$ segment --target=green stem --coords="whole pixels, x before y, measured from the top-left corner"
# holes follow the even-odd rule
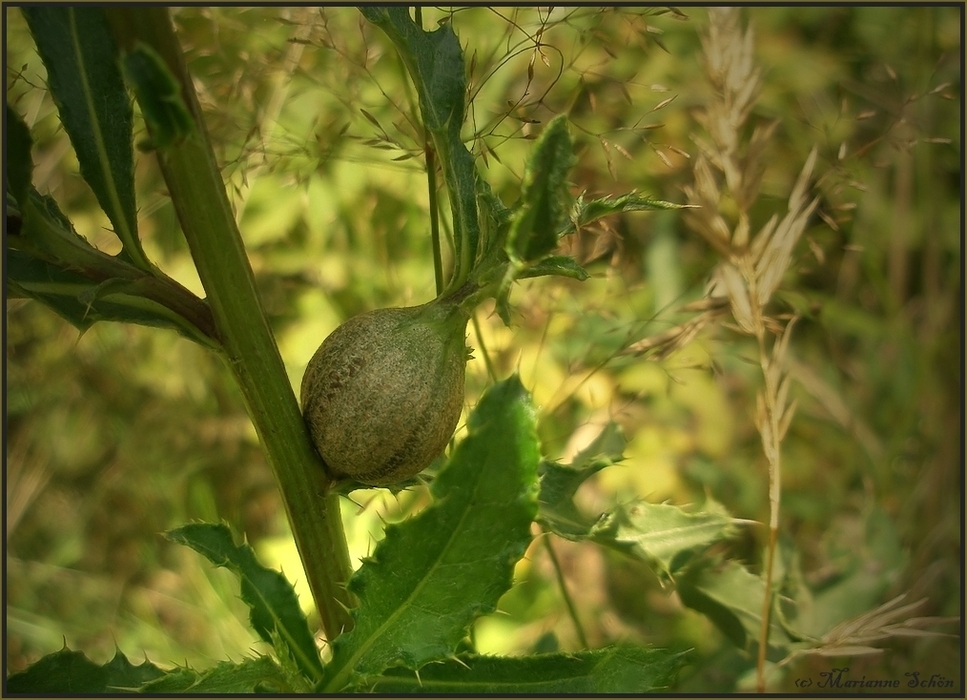
[[[431,242],[433,254],[436,293],[439,298],[444,289],[444,282],[442,256],[439,227],[439,214],[436,184],[436,160],[429,130],[424,125],[424,146],[430,214]],[[414,23],[422,29],[423,24],[422,7],[418,5],[414,7]]]
[[[254,279],[204,124],[201,111],[167,9],[160,7],[128,8],[114,7],[105,10],[120,48],[130,50],[141,41],[155,50],[182,86],[181,97],[193,117],[195,131],[179,143],[158,151],[158,160],[202,282],[223,346],[223,354],[243,393],[250,414],[281,489],[283,500],[308,581],[327,637],[331,640],[352,624],[347,608],[353,604],[345,585],[351,573],[348,550],[339,512],[338,497],[329,492],[330,481],[313,447],[256,290]]]
[[[420,96],[421,113],[443,175],[450,201],[455,255],[453,273],[444,290],[445,295],[463,286],[469,280],[476,259],[479,240],[479,225],[476,198],[477,173],[473,158],[460,137],[460,131],[465,115],[465,106],[453,97],[458,94],[460,100],[464,100],[466,87],[462,52],[457,39],[451,28],[442,28],[433,32],[425,32],[419,25],[423,15],[419,12],[415,23],[404,8],[393,6],[385,8],[360,8],[361,12],[384,31],[395,46]],[[447,72],[458,66],[459,74]],[[448,53],[446,61],[439,57]]]
[[[452,277],[447,285],[448,289],[460,288],[470,277],[476,256],[476,237],[470,235],[470,231],[476,224],[477,215],[475,194],[467,192],[462,185],[461,176],[469,170],[461,160],[469,160],[472,168],[472,158],[460,142],[456,149],[448,140],[448,135],[431,133],[435,149],[442,165],[442,169],[450,200],[455,242],[459,239],[459,245],[453,246],[456,253]]]
[[[439,208],[437,196],[436,177],[436,164],[435,153],[431,144],[428,130],[424,129],[425,149],[430,215],[431,241],[432,246],[437,297],[444,291],[444,278],[439,221]]]
[[[550,557],[563,598],[576,631],[580,645],[584,649],[588,649],[589,645],[582,625],[579,619],[576,607],[569,593],[560,563],[552,546],[550,540],[550,535],[545,530],[544,544]]]
[[[480,352],[484,360],[489,376],[493,381],[497,381],[496,371],[489,353],[487,350],[482,334],[481,327],[476,312],[472,316],[472,321],[478,342]]]

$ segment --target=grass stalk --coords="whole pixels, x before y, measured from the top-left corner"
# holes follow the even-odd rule
[[[768,466],[769,520],[763,579],[764,584],[756,668],[757,691],[766,691],[765,671],[773,604],[773,572],[780,525],[781,487],[781,444],[795,411],[795,402],[787,403],[790,383],[786,353],[795,318],[784,325],[768,315],[766,307],[792,261],[792,252],[818,200],[807,201],[806,193],[817,152],[813,149],[789,197],[787,214],[780,220],[776,214],[753,237],[749,212],[758,197],[763,171],[764,148],[776,124],[756,129],[749,138],[743,137],[743,128],[758,98],[760,73],[754,58],[754,45],[752,29],[742,29],[737,8],[716,8],[709,11],[710,26],[702,42],[707,75],[715,97],[700,116],[711,140],[695,138],[701,152],[695,163],[695,184],[685,188],[691,203],[699,206],[685,213],[686,222],[721,255],[709,293],[710,300],[727,299],[739,332],[756,339],[764,386],[758,394],[755,420]],[[683,326],[662,342],[672,347],[685,341],[687,326]],[[738,206],[738,217],[726,215],[723,205],[723,189]],[[766,347],[766,332],[777,334],[770,354]],[[710,321],[718,310],[704,309]]]

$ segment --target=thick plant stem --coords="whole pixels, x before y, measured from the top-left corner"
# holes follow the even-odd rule
[[[338,497],[328,493],[330,481],[314,450],[255,287],[254,277],[230,206],[182,53],[167,9],[160,7],[110,8],[105,11],[120,49],[130,51],[140,42],[152,48],[181,85],[181,96],[193,119],[194,131],[180,142],[159,151],[158,160],[203,285],[223,346],[223,354],[240,386],[270,464],[279,483],[286,511],[326,636],[330,641],[353,624],[347,610],[353,604],[345,585],[352,571],[339,511]]]

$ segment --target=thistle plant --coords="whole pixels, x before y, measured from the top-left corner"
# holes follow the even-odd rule
[[[414,476],[445,446],[463,404],[463,329],[474,305],[491,296],[508,320],[510,289],[517,279],[555,274],[586,279],[586,273],[570,259],[551,255],[559,237],[611,212],[676,206],[631,194],[619,201],[583,202],[568,217],[566,179],[573,157],[565,118],[551,120],[534,149],[519,202],[508,208],[491,193],[461,138],[467,89],[462,50],[451,26],[425,32],[403,8],[369,8],[360,12],[390,38],[417,93],[418,112],[444,176],[450,201],[454,266],[438,310],[359,333],[352,320],[339,335],[337,361],[323,352],[322,367],[309,366],[304,423],[282,366],[217,164],[195,90],[167,9],[28,8],[24,11],[84,176],[113,225],[123,250],[116,258],[102,253],[79,236],[53,199],[33,189],[32,135],[20,115],[8,108],[13,148],[8,189],[15,231],[12,290],[48,304],[81,329],[98,319],[150,323],[175,329],[219,354],[233,373],[275,474],[331,654],[324,664],[290,585],[280,574],[262,567],[247,544],[238,544],[225,524],[192,524],[168,532],[169,540],[187,545],[238,576],[252,627],[274,655],[202,671],[131,665],[121,653],[109,667],[99,667],[67,649],[46,658],[11,682],[19,690],[62,690],[63,678],[77,678],[89,693],[134,688],[149,692],[413,690],[419,687],[509,690],[521,683],[553,693],[562,678],[581,676],[588,691],[617,689],[631,670],[636,688],[661,688],[681,662],[681,653],[628,647],[538,658],[522,669],[512,659],[494,660],[477,654],[465,640],[475,619],[492,610],[512,582],[513,567],[530,542],[530,526],[537,516],[539,448],[529,396],[516,376],[497,383],[485,394],[469,418],[469,432],[431,487],[435,502],[418,517],[387,530],[384,541],[356,572],[351,572],[333,474],[320,460],[312,439],[339,476],[352,476],[370,485],[388,485]],[[155,155],[208,297],[200,300],[163,275],[145,255],[137,234],[133,187],[132,112],[126,88],[134,93],[149,133],[137,146]],[[403,437],[405,443],[378,455],[400,424],[385,415],[422,416]],[[445,385],[437,382],[439,353],[448,355]],[[425,436],[426,423],[441,423]],[[347,442],[345,432],[363,428]]]
[[[182,470],[162,481],[139,462],[125,475],[144,495],[113,502],[160,503],[173,481],[193,497],[195,463],[222,460],[221,485],[240,492],[245,475],[261,470],[267,497],[236,496],[248,508],[278,502],[285,559],[229,504],[210,496],[199,510],[160,515],[116,550],[142,556],[165,529],[164,553],[225,571],[216,581],[237,612],[226,653],[158,624],[157,637],[192,640],[173,650],[118,635],[111,662],[66,622],[40,660],[6,679],[9,692],[300,693],[622,693],[788,689],[809,664],[880,654],[891,639],[944,637],[930,578],[948,575],[950,559],[925,565],[922,581],[908,549],[916,540],[894,522],[904,513],[876,476],[897,479],[913,438],[856,409],[861,400],[837,386],[834,366],[866,390],[865,366],[822,354],[835,344],[836,314],[869,333],[869,295],[851,306],[821,297],[837,264],[841,292],[876,274],[867,200],[854,201],[868,153],[888,161],[867,109],[850,124],[795,137],[805,119],[764,117],[778,80],[739,11],[638,8],[370,8],[227,9],[22,8],[44,70],[7,74],[7,311],[46,306],[80,331],[156,326],[154,338],[184,337],[171,362],[189,370],[213,358],[214,369],[182,378],[236,434],[254,428],[246,453],[229,439],[210,442],[211,424],[183,419],[163,461]],[[819,464],[841,431],[876,470],[819,515],[803,516],[803,481],[841,477]],[[35,466],[16,420],[9,453],[8,530],[26,530],[58,475]],[[53,121],[103,222],[103,231],[45,175],[69,169],[45,151]],[[126,426],[155,403],[105,370],[76,392],[87,403],[117,386],[126,400],[111,429]],[[14,640],[23,637],[25,615],[23,545],[14,537]],[[731,415],[717,448],[703,441],[712,399]],[[73,402],[64,409],[73,451],[94,443]],[[911,283],[892,239],[889,288],[900,294]],[[158,244],[183,236],[186,249],[176,276]],[[53,371],[33,385],[14,370],[20,412]],[[948,78],[901,108],[955,96]],[[674,489],[650,492],[652,463],[662,461]],[[209,599],[201,592],[184,615],[209,624]],[[924,269],[937,272],[951,244],[933,242]],[[141,347],[122,337],[116,355],[142,367]],[[108,453],[95,475],[113,476],[129,462]],[[250,30],[269,15],[275,44]],[[932,337],[942,347],[942,316],[931,310]],[[940,525],[922,541],[928,552],[944,539]],[[891,117],[884,131],[909,133],[910,123]],[[124,655],[137,647],[151,650],[139,666]],[[895,180],[902,194],[915,180],[910,171]],[[113,530],[106,513],[90,530]],[[939,502],[947,492],[918,485]]]

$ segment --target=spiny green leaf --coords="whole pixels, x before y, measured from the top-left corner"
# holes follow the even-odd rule
[[[694,555],[716,542],[733,536],[738,520],[734,519],[716,502],[708,499],[702,512],[690,512],[674,505],[649,503],[640,500],[619,506],[593,519],[579,512],[573,501],[576,491],[584,481],[599,470],[620,460],[625,443],[619,427],[612,423],[607,426],[593,443],[576,457],[570,466],[547,463],[542,465],[539,521],[552,532],[566,538],[576,540],[589,539],[647,562],[666,580],[682,570]]]
[[[667,210],[689,208],[693,206],[673,203],[661,200],[631,192],[617,197],[607,197],[585,201],[583,195],[578,197],[573,206],[569,215],[569,221],[561,231],[559,235],[567,235],[596,220],[615,213],[638,211]]]
[[[134,666],[120,650],[116,650],[114,657],[103,668],[106,674],[106,686],[108,690],[122,690],[140,688],[164,672],[146,659],[141,664]]]
[[[24,671],[10,676],[7,680],[6,690],[12,693],[94,695],[138,690],[146,683],[164,675],[164,671],[145,660],[142,664],[134,667],[119,650],[111,661],[103,665],[95,664],[82,653],[65,649],[44,657]]]
[[[7,248],[7,291],[13,297],[35,299],[47,306],[79,330],[84,331],[98,321],[126,322],[149,326],[173,329],[188,338],[207,346],[211,346],[212,340],[206,337],[191,323],[167,307],[142,295],[142,283],[136,280],[113,279],[98,284],[81,274],[57,263],[39,259],[24,251]]]
[[[562,465],[546,464],[541,484],[541,503],[539,521],[550,531],[565,538],[577,540],[587,538],[593,522],[588,518],[579,512],[573,501],[575,491],[589,476],[600,468],[581,471]]]
[[[433,504],[411,519],[389,527],[371,558],[365,561],[351,581],[350,588],[361,601],[354,613],[355,627],[335,640],[323,691],[341,692],[356,678],[378,674],[393,664],[415,669],[453,653],[475,619],[494,610],[501,595],[511,587],[514,566],[531,540],[530,525],[536,513],[536,474],[539,458],[534,413],[528,394],[516,376],[489,388],[469,418],[469,435],[456,449],[450,461],[432,483]]]
[[[517,279],[523,279],[551,275],[561,276],[584,281],[590,277],[589,273],[572,258],[567,256],[549,256],[533,264],[527,266],[517,274]]]
[[[61,121],[77,155],[81,173],[93,191],[99,204],[107,215],[123,245],[123,255],[140,268],[148,270],[152,267],[144,254],[137,233],[132,136],[133,111],[118,67],[116,48],[101,7],[25,6],[23,12],[48,74],[48,85],[59,111]]]
[[[133,51],[125,56],[123,62],[124,76],[134,91],[152,138],[138,145],[141,150],[164,149],[179,142],[194,130],[194,122],[181,96],[181,86],[155,51],[145,44],[139,44]]]
[[[680,507],[668,504],[655,504],[639,500],[619,507],[601,517],[591,530],[589,536],[596,541],[621,550],[653,565],[661,577],[669,579],[684,567],[692,555],[714,543],[732,537],[735,532],[737,520],[729,516],[720,508],[712,506],[698,512],[689,512]]]
[[[563,223],[567,190],[567,176],[575,160],[567,127],[567,116],[559,115],[552,120],[543,131],[534,148],[525,171],[521,198],[514,211],[507,242],[507,252],[512,260],[525,262],[536,261],[553,250],[557,243],[559,229]]]
[[[43,303],[81,330],[85,330],[99,320],[126,322],[173,329],[186,337],[208,347],[218,347],[213,334],[205,331],[213,327],[208,306],[171,280],[153,271],[147,272],[120,259],[97,250],[79,235],[51,197],[41,195],[30,185],[22,203],[18,203],[20,218],[20,233],[8,238],[8,275],[6,280],[8,293],[16,297],[33,298]]]
[[[685,605],[705,615],[738,647],[745,648],[751,641],[759,638],[762,619],[764,584],[761,577],[755,575],[739,563],[732,561],[721,562],[703,561],[689,568],[676,579],[677,592]],[[793,641],[779,623],[776,615],[772,615],[769,638],[769,646],[787,649]]]
[[[493,192],[489,183],[482,177],[476,177],[476,199],[480,212],[481,229],[480,233],[481,255],[505,252],[496,244],[505,239],[513,214]]]
[[[250,608],[250,623],[263,640],[271,644],[280,640],[287,646],[283,652],[295,659],[303,673],[311,680],[317,680],[321,676],[322,666],[313,638],[293,587],[280,573],[262,566],[249,545],[236,545],[227,525],[200,523],[187,525],[165,533],[169,540],[186,545],[203,555],[217,566],[227,568],[241,579],[241,597]]]
[[[41,195],[32,186],[21,204],[21,209],[25,212],[29,209],[31,204],[35,206],[43,218],[50,221],[58,230],[58,236],[71,240],[74,244],[81,245],[86,249],[96,251],[83,237],[78,234],[69,218],[62,212],[54,199],[48,195]],[[55,250],[50,252],[60,252]]]
[[[417,673],[403,669],[392,669],[361,690],[392,694],[444,694],[465,695],[488,694],[510,695],[553,694],[639,694],[659,691],[667,688],[674,682],[677,671],[686,660],[684,654],[661,649],[623,645],[608,648],[569,654],[560,653],[535,655],[517,658],[464,655],[438,663],[428,664]]]
[[[60,267],[75,269],[105,269],[127,265],[97,250],[75,231],[71,222],[60,210],[55,201],[48,195],[41,195],[29,185],[22,199],[18,204],[22,220],[20,234],[8,240],[8,249],[21,250],[32,257],[55,263]]]
[[[614,463],[620,459],[626,443],[619,426],[613,422],[608,424],[598,437],[575,458],[569,466],[545,462],[542,466],[539,520],[543,525],[556,534],[569,539],[583,539],[589,536],[593,521],[580,513],[573,501],[576,491],[588,478],[601,469]]]
[[[261,656],[238,663],[226,661],[204,671],[199,672],[189,668],[180,668],[172,671],[142,687],[141,692],[153,694],[200,694],[223,693],[235,694],[244,693],[271,693],[292,692],[293,689],[282,671],[270,657]]]
[[[453,222],[456,259],[453,278],[448,289],[452,291],[464,283],[478,256],[480,229],[476,197],[480,179],[471,154],[459,135],[465,118],[467,81],[463,53],[458,39],[448,22],[431,32],[427,32],[410,20],[408,7],[400,6],[379,7],[363,6],[359,10],[368,20],[382,29],[394,44],[417,90],[424,124],[429,132],[440,161],[449,195]]]
[[[586,471],[592,468],[599,468],[617,463],[623,459],[623,455],[627,442],[620,425],[613,421],[609,421],[593,441],[573,458],[571,467],[578,470]]]
[[[434,132],[459,131],[464,119],[465,110],[466,80],[463,53],[458,40],[448,23],[428,33],[415,24],[409,16],[409,8],[402,6],[387,6],[383,7],[363,6],[359,10],[369,21],[383,29],[398,48],[411,76],[416,84],[424,121],[427,128]]]

